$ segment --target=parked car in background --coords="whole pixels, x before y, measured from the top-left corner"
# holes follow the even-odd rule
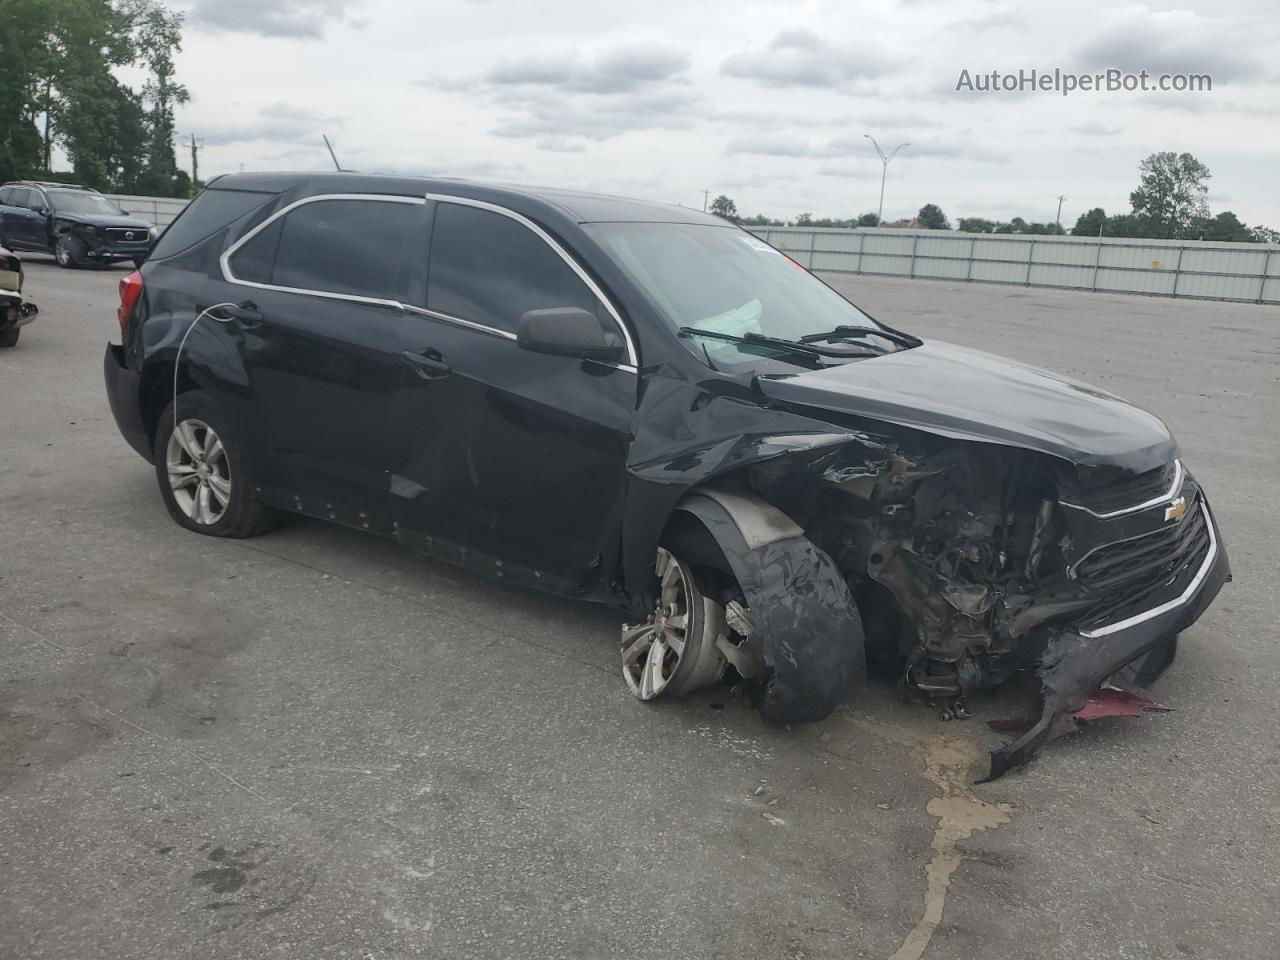
[[[22,327],[34,320],[38,310],[34,303],[24,303],[22,293],[24,274],[21,259],[0,245],[0,348],[16,346]]]
[[[409,547],[503,581],[616,605],[632,620],[621,633],[621,675],[639,699],[687,693],[735,671],[757,690],[763,716],[775,722],[819,720],[859,691],[868,656],[892,669],[906,687],[958,711],[963,697],[1029,667],[1038,669],[1045,701],[1039,722],[991,758],[997,776],[1064,731],[1103,683],[1144,686],[1172,660],[1178,632],[1195,622],[1229,577],[1229,562],[1206,497],[1160,419],[1111,394],[1046,370],[903,332],[869,316],[779,251],[722,219],[683,208],[573,192],[433,179],[279,173],[218,178],[168,228],[141,269],[120,281],[120,345],[108,344],[103,366],[110,405],[123,437],[154,466],[161,496],[176,523],[205,536],[248,537],[264,530],[282,509],[393,537]]]
[[[78,185],[31,181],[14,181],[0,187],[0,245],[13,250],[28,250],[52,253],[62,267],[71,267],[127,261],[140,265],[158,231],[147,221],[131,216],[108,198],[94,190]]]

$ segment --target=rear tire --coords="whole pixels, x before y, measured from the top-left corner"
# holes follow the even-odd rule
[[[156,473],[163,500],[173,519],[184,528],[209,536],[236,538],[253,537],[270,529],[276,521],[277,513],[263,502],[256,488],[248,449],[232,420],[221,413],[209,395],[195,390],[181,395],[160,414],[153,449]]]
[[[19,339],[21,328],[17,327],[12,327],[0,334],[0,348],[7,348],[15,346]]]

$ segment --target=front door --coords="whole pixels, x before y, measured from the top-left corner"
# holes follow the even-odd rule
[[[403,367],[392,409],[391,504],[399,538],[411,546],[493,576],[565,594],[588,592],[606,585],[617,557],[627,458],[638,385],[634,368],[529,352],[518,347],[514,338],[520,315],[529,310],[576,305],[595,312],[606,327],[617,323],[605,306],[555,248],[515,217],[458,201],[435,205],[425,309],[407,315],[403,331]]]

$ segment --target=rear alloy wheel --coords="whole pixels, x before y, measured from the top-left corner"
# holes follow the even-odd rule
[[[658,600],[654,611],[643,624],[623,627],[621,648],[623,676],[631,692],[641,700],[651,700],[664,693],[681,696],[718,681],[726,670],[726,660],[717,647],[717,640],[726,633],[725,608],[701,593],[690,567],[663,548],[659,548],[655,569],[659,582]]]
[[[197,525],[212,526],[222,519],[232,499],[232,479],[229,461],[222,441],[213,428],[202,420],[190,418],[179,422],[170,435],[166,450],[166,472],[175,503],[185,516]]]
[[[174,520],[185,528],[209,536],[240,538],[250,537],[269,529],[277,515],[260,498],[252,473],[249,452],[234,422],[223,414],[208,395],[195,391],[183,394],[159,416],[153,450],[156,475],[164,502]]]

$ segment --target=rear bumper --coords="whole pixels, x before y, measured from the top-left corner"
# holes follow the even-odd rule
[[[150,440],[142,415],[141,398],[141,376],[125,366],[123,346],[108,343],[104,357],[104,380],[109,404],[120,433],[133,449],[149,462],[153,462]]]
[[[1217,523],[1202,493],[1198,508],[1203,509],[1211,527],[1211,545],[1194,577],[1182,593],[1142,612],[1105,626],[1088,629],[1050,629],[1039,672],[1045,701],[1039,721],[1029,731],[991,755],[991,780],[1024,763],[1049,741],[1075,728],[1074,713],[1083,708],[1092,692],[1123,669],[1147,659],[1138,672],[1149,683],[1169,662],[1177,635],[1195,623],[1231,577],[1230,565]]]

